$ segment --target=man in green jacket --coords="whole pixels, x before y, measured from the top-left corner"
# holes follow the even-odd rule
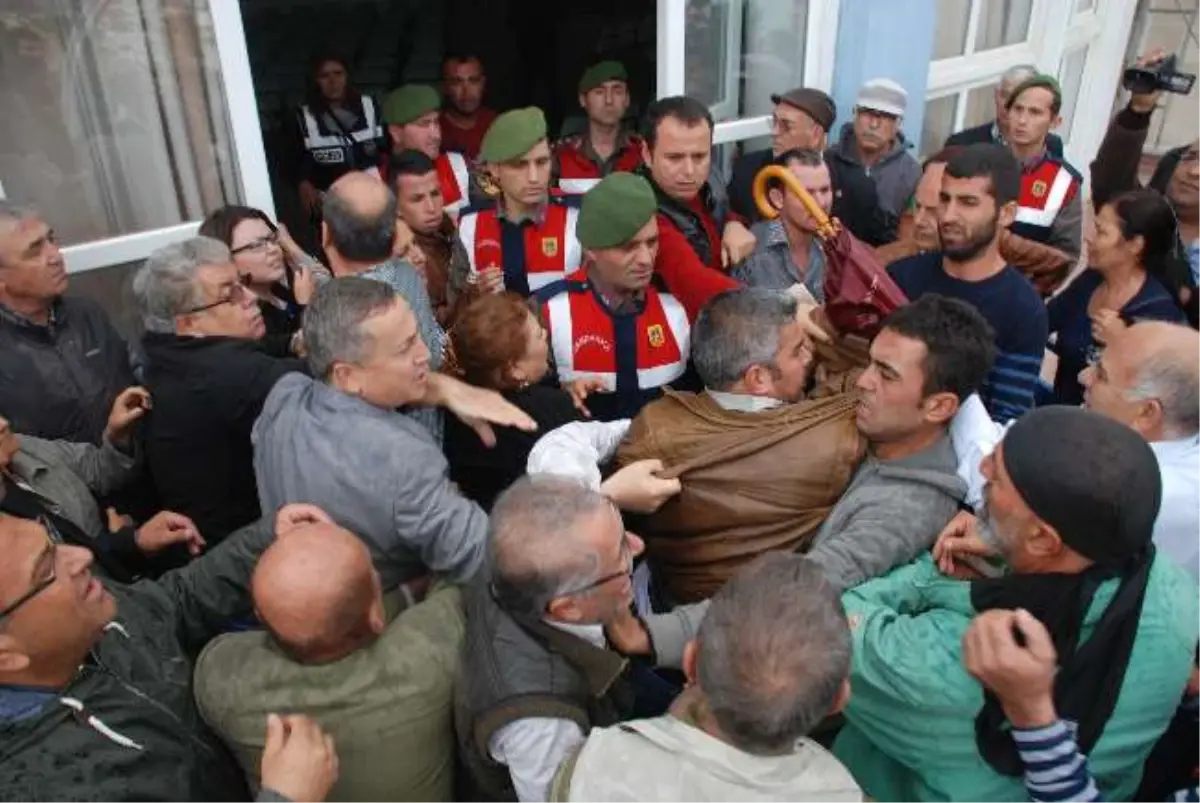
[[[251,613],[247,584],[256,559],[276,535],[305,522],[329,518],[311,505],[292,505],[237,532],[204,557],[155,581],[128,586],[100,581],[91,572],[92,555],[88,550],[62,543],[45,522],[0,515],[0,539],[5,555],[0,564],[0,763],[0,798],[27,800],[245,800],[245,783],[236,765],[200,718],[192,699],[192,655],[231,620]],[[332,744],[299,718],[273,719],[263,799],[321,798],[337,773]],[[292,739],[309,746],[296,760]]]
[[[944,533],[933,551],[938,565],[960,576],[968,559],[997,553],[1008,567],[1004,576],[967,582],[941,574],[930,555],[847,592],[843,597],[853,633],[852,695],[834,751],[871,797],[881,800],[1025,800],[1022,767],[999,701],[970,677],[963,665],[961,641],[975,615],[991,609],[1026,609],[1049,629],[1060,660],[1054,699],[1060,715],[1078,722],[1080,748],[1088,754],[1096,782],[1106,799],[1131,799],[1151,749],[1172,718],[1190,674],[1200,623],[1196,581],[1152,548],[1151,533],[1162,493],[1154,454],[1135,432],[1089,411],[1059,406],[1038,409],[1016,422],[980,468],[987,480],[986,507],[975,534]]]
[[[340,755],[339,779],[327,799],[334,801],[377,800],[450,800],[454,799],[453,683],[466,627],[458,589],[446,585],[400,613],[386,610],[379,577],[364,541],[345,529],[327,524],[301,527],[267,549],[255,570],[251,586],[255,607],[267,630],[224,634],[210,642],[196,663],[195,688],[200,714],[231,747],[254,787],[259,785],[258,769],[264,746],[262,722],[270,712],[283,710],[311,716],[336,740]]]

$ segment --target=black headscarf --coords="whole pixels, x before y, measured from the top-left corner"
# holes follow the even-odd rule
[[[1001,443],[1003,464],[1019,496],[1039,519],[1055,529],[1066,545],[1094,563],[1079,574],[1024,574],[973,582],[970,594],[976,610],[1025,608],[1047,627],[1058,653],[1059,671],[1055,679],[1054,698],[1059,715],[1077,722],[1080,750],[1087,754],[1099,738],[1115,706],[1133,648],[1154,553],[1150,538],[1161,500],[1161,480],[1155,454],[1137,433],[1118,423],[1082,409],[1062,406],[1037,409],[1013,425]],[[976,721],[976,742],[981,754],[998,773],[1017,777],[1024,771],[998,700],[989,690]],[[1080,646],[1080,630],[1097,588],[1109,578],[1119,578],[1119,586],[1087,642]]]

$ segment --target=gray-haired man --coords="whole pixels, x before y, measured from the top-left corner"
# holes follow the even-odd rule
[[[135,384],[128,347],[99,306],[85,298],[64,296],[69,283],[66,267],[53,230],[36,211],[0,199],[0,410],[16,431],[39,437],[100,444],[113,399],[124,389]]]
[[[552,800],[863,800],[863,794],[846,767],[807,735],[823,718],[840,710],[850,697],[851,633],[838,596],[815,563],[795,555],[771,554],[760,559],[734,577],[713,598],[696,637],[686,648],[682,666],[690,684],[665,715],[592,730],[586,742],[562,765],[553,785]]]
[[[501,496],[493,508],[489,532],[489,575],[468,596],[467,642],[456,688],[456,723],[461,753],[474,785],[469,798],[499,800],[546,800],[558,765],[582,743],[590,727],[614,724],[631,716],[634,691],[628,661],[606,644],[624,642],[613,630],[631,624],[650,645],[659,665],[679,667],[686,642],[692,638],[703,615],[704,606],[678,609],[670,614],[646,617],[644,631],[631,618],[633,560],[642,552],[642,540],[625,530],[619,511],[604,495],[570,479],[541,475],[523,477]]]
[[[210,545],[261,516],[252,465],[251,428],[269,391],[283,374],[305,370],[302,362],[268,355],[260,340],[266,330],[254,295],[242,284],[228,247],[213,238],[195,237],[153,252],[134,278],[133,287],[146,333],[142,341],[147,361],[145,383],[153,398],[153,411],[146,416],[145,443],[147,464],[163,506],[190,517]]]

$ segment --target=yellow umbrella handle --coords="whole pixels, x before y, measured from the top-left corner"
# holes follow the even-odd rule
[[[767,196],[767,184],[773,178],[780,180],[787,189],[799,198],[816,223],[817,233],[822,239],[828,239],[834,236],[837,230],[835,223],[819,205],[794,174],[782,166],[772,164],[761,169],[755,177],[752,190],[755,203],[761,214],[768,219],[775,219],[780,213],[769,202]]]

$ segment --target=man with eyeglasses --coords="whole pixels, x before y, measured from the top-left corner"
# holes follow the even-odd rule
[[[467,639],[455,692],[455,712],[460,751],[473,783],[467,799],[547,801],[553,777],[561,762],[578,747],[591,727],[615,724],[636,714],[635,695],[655,680],[643,664],[636,667],[612,648],[605,629],[643,626],[631,616],[633,562],[643,550],[642,539],[626,531],[616,506],[604,495],[568,478],[531,474],[518,481],[495,502],[489,528],[489,575],[467,594]],[[646,617],[644,634],[659,665],[679,668],[686,643],[693,637],[705,610],[702,605]],[[611,643],[625,643],[615,633]]]
[[[87,298],[65,295],[68,287],[67,270],[52,227],[34,210],[0,199],[0,411],[18,431],[43,438],[100,444],[111,403],[122,390],[135,384],[128,347],[100,307]]]
[[[251,613],[248,584],[256,559],[276,537],[299,527],[330,523],[327,515],[311,505],[291,505],[236,532],[225,547],[160,580],[129,586],[102,580],[92,574],[92,552],[63,542],[50,520],[0,515],[0,538],[5,558],[0,563],[0,748],[5,770],[0,780],[0,796],[6,799],[235,800],[248,798],[243,776],[215,735],[202,722],[192,696],[192,656],[228,622]],[[272,717],[266,724],[266,745],[262,768],[262,800],[321,800],[337,776],[333,743],[307,717]]]
[[[798,88],[771,97],[775,105],[771,119],[771,147],[742,155],[735,163],[728,189],[729,202],[732,210],[753,223],[763,219],[752,198],[753,181],[759,171],[777,157],[793,149],[813,149],[822,151],[830,171],[833,190],[831,215],[839,220],[859,239],[875,247],[894,240],[897,218],[883,209],[874,183],[861,166],[838,159],[828,149],[828,136],[837,116],[834,100],[818,89]]]
[[[252,464],[251,429],[271,388],[283,374],[304,370],[304,363],[268,353],[262,340],[266,328],[255,296],[242,282],[227,246],[212,238],[196,237],[153,252],[132,283],[146,333],[142,342],[147,357],[146,384],[155,403],[146,419],[145,442],[147,464],[163,506],[188,516],[211,546],[259,517],[260,511]],[[186,554],[176,553],[176,563],[187,559]]]

